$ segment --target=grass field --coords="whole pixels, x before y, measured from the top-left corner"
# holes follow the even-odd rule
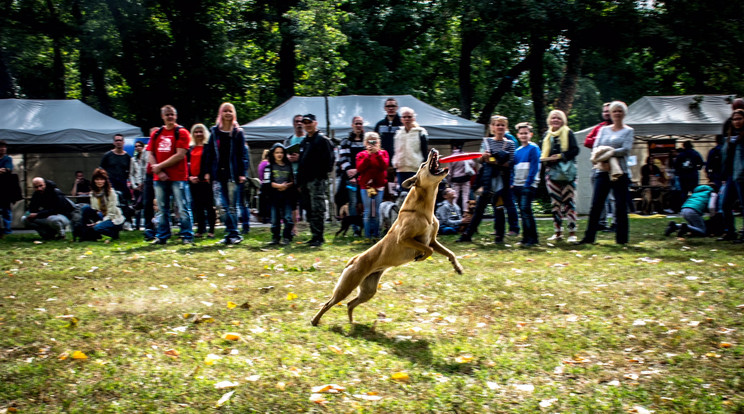
[[[149,246],[134,231],[111,243],[34,242],[33,235],[14,235],[0,241],[0,412],[69,413],[114,412],[305,412],[436,413],[510,412],[719,413],[744,412],[744,350],[742,338],[744,303],[742,246],[702,239],[663,238],[666,219],[632,219],[630,246],[615,246],[611,234],[601,233],[598,245],[576,247],[562,243],[527,249],[492,243],[488,222],[470,244],[454,243],[455,235],[440,238],[459,258],[466,271],[458,276],[443,256],[391,269],[383,276],[377,297],[355,309],[355,325],[347,323],[345,307],[331,309],[316,328],[308,322],[329,295],[346,261],[369,246],[347,238],[331,241],[319,249],[297,245],[267,249],[268,229],[255,229],[241,246],[219,246],[212,240],[190,245]],[[543,241],[549,234],[550,221],[538,222]]]

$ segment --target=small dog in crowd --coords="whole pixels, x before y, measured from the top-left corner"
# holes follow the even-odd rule
[[[388,232],[392,225],[398,217],[399,207],[395,202],[391,201],[383,201],[380,206],[380,218],[383,236]]]
[[[437,237],[439,223],[434,213],[438,185],[448,173],[448,168],[440,168],[439,158],[437,149],[431,149],[427,160],[420,167],[415,176],[408,179],[401,185],[410,190],[398,213],[398,218],[387,233],[381,240],[364,252],[350,259],[338,280],[331,297],[316,314],[312,320],[312,325],[316,326],[325,312],[347,297],[352,292],[358,288],[358,295],[347,304],[348,322],[353,323],[353,311],[356,306],[370,300],[376,293],[379,281],[384,271],[391,267],[398,266],[414,261],[423,261],[435,252],[447,257],[457,273],[462,274],[463,270],[454,253],[438,242]]]
[[[347,232],[352,225],[356,225],[363,228],[363,218],[358,215],[349,215],[349,208],[348,204],[344,204],[339,211],[339,215],[341,219],[341,228],[336,232],[335,236],[338,237],[340,234],[345,237]]]
[[[457,231],[461,233],[465,231],[471,222],[474,214],[476,204],[476,200],[468,200],[468,206],[467,210],[463,212],[463,217],[460,226]]]

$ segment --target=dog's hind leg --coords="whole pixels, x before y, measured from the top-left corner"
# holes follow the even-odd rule
[[[370,300],[376,293],[380,278],[384,270],[374,272],[367,276],[359,286],[359,292],[357,296],[347,304],[348,309],[347,310],[350,323],[353,323],[353,311],[355,307]]]
[[[358,256],[351,259],[349,263],[343,271],[335,287],[331,297],[314,316],[311,322],[316,327],[324,313],[347,297],[362,281],[366,274],[360,274],[359,270],[360,268]]]

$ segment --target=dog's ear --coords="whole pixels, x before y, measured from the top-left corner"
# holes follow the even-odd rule
[[[412,186],[416,184],[418,173],[417,175],[410,178],[404,181],[401,185],[402,188],[410,189]]]

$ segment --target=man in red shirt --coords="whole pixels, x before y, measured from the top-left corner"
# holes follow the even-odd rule
[[[152,133],[147,149],[149,156],[149,161],[153,175],[155,195],[160,212],[154,244],[166,244],[168,239],[171,235],[170,222],[170,213],[171,197],[175,200],[178,211],[180,230],[179,236],[184,244],[193,244],[193,225],[191,209],[191,198],[187,180],[188,174],[186,155],[190,141],[190,135],[187,129],[177,124],[177,113],[175,108],[169,104],[161,108],[161,116],[165,125]]]

